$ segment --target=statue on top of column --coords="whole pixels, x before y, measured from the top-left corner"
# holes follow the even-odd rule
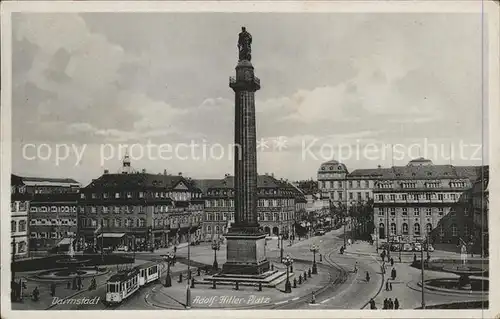
[[[237,44],[239,51],[239,61],[245,60],[250,61],[251,61],[251,49],[252,37],[250,33],[246,31],[246,27],[242,27],[242,31],[239,33],[238,46]]]

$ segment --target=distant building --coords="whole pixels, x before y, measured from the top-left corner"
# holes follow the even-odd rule
[[[30,201],[30,196],[26,192],[26,186],[23,182],[21,177],[16,175],[11,175],[11,241],[10,245],[11,249],[12,259],[27,257],[29,250],[28,233],[29,235],[28,222],[28,216]]]
[[[467,227],[467,215],[470,214],[469,208],[470,196],[467,191],[471,189],[473,183],[478,176],[479,167],[457,167],[450,165],[434,165],[430,160],[419,158],[409,162],[407,166],[395,166],[385,170],[378,176],[373,189],[374,203],[374,217],[376,234],[381,238],[405,242],[412,242],[425,238],[428,234],[431,241],[439,243],[456,243],[459,238],[466,237],[470,231]]]
[[[80,186],[78,182],[72,179],[66,178],[24,177],[12,175],[12,181],[23,186],[14,193],[16,187],[13,184],[13,198],[12,205],[13,209],[17,209],[17,214],[21,213],[27,217],[27,226],[24,225],[24,220],[18,223],[18,228],[26,229],[28,238],[26,247],[29,247],[29,251],[49,250],[65,240],[69,244],[69,238],[76,233],[77,225],[77,196]],[[23,201],[18,202],[14,199],[22,195],[18,192],[21,188]]]
[[[82,189],[79,201],[79,235],[87,246],[103,247],[112,247],[125,246],[131,249],[149,249],[153,247],[166,247],[188,242],[188,235],[192,241],[201,238],[201,227],[203,216],[203,203],[201,191],[195,187],[189,179],[183,177],[181,173],[177,175],[161,174],[150,174],[145,171],[137,172],[131,168],[129,156],[125,156],[121,173],[111,174],[106,170],[103,175],[92,181],[89,185]]]
[[[293,225],[295,221],[295,216],[296,210],[302,206],[296,206],[296,197],[304,204],[304,200],[294,186],[283,180],[278,180],[272,175],[258,175],[258,201],[257,205],[258,215],[258,221],[263,230],[270,235],[275,235],[282,234],[286,237],[293,234]],[[227,232],[234,220],[234,177],[230,175],[226,175],[223,179],[195,180],[195,185],[203,191],[205,203],[205,214],[203,230],[203,236],[204,240],[211,240],[221,237]]]
[[[489,247],[489,230],[488,226],[489,214],[489,167],[485,166],[479,179],[474,184],[471,191],[472,203],[472,211],[473,231],[472,235],[475,248],[480,251],[483,255],[487,255]]]
[[[54,194],[43,193],[31,194],[30,219],[30,251],[47,251],[58,246],[68,246],[76,237],[78,225],[77,223],[78,203],[78,192],[76,190],[66,193],[62,192],[58,192]]]

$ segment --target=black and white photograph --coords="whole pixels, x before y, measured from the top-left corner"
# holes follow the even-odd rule
[[[194,311],[216,317],[265,316],[333,318],[348,316],[343,310],[356,310],[354,317],[402,317],[493,318],[500,308],[490,301],[498,297],[499,250],[494,243],[500,239],[489,229],[500,226],[500,217],[489,217],[490,191],[496,189],[499,164],[498,130],[500,119],[498,99],[499,1],[283,2],[122,2],[118,1],[30,2],[2,3],[1,199],[2,203],[2,318],[41,314],[49,316],[95,315],[107,318],[111,310],[150,311],[143,315],[192,317]]]

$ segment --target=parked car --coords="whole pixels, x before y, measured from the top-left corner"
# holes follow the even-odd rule
[[[412,251],[413,249],[412,245],[408,243],[405,243],[403,246],[403,251]]]
[[[320,236],[325,235],[326,232],[323,230],[319,230],[315,232],[315,236]]]
[[[117,251],[122,252],[126,252],[128,251],[128,247],[126,246],[121,246],[117,248]]]

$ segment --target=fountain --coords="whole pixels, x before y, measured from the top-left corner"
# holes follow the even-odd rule
[[[91,260],[89,259],[84,260],[75,258],[75,252],[73,246],[73,239],[70,240],[69,249],[67,254],[67,258],[56,260],[56,264],[60,264],[64,268],[60,268],[43,271],[34,276],[34,279],[39,280],[46,281],[63,281],[74,278],[79,277],[89,277],[98,276],[103,274],[107,272],[106,268],[101,269],[96,266],[94,267],[84,267],[85,263],[89,262]]]

